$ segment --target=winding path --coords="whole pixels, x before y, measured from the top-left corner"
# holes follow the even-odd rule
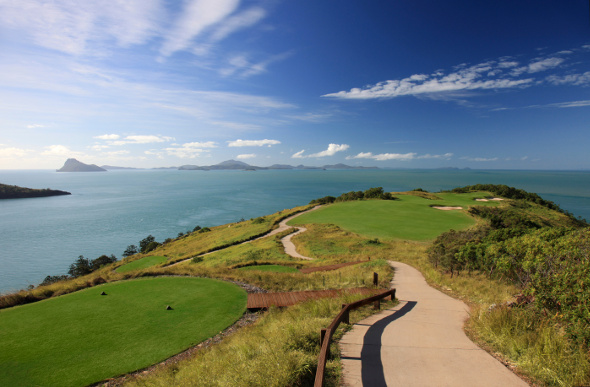
[[[398,262],[389,262],[395,268],[395,276],[391,285],[397,289],[397,296],[400,302],[397,306],[369,317],[354,325],[352,330],[345,334],[340,343],[342,358],[344,386],[409,386],[528,386],[525,382],[515,375],[501,363],[472,342],[463,331],[463,325],[468,316],[469,307],[461,301],[452,298],[429,286],[420,272],[409,265]]]

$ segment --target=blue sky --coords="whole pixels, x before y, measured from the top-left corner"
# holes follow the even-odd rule
[[[139,167],[209,165],[233,158],[253,165],[290,164],[321,165],[338,163],[395,168],[468,167],[482,169],[590,169],[590,20],[587,0],[552,1],[354,0],[325,1],[155,0],[53,0],[0,0],[0,169],[55,169],[71,156],[86,163]]]

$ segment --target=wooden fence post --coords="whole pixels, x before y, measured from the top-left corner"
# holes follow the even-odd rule
[[[374,309],[376,310],[380,310],[380,300],[381,299],[377,300],[374,303]]]
[[[374,272],[373,275],[373,283],[376,287],[378,284],[378,273]]]
[[[350,324],[349,319],[349,312],[350,311],[346,310],[343,316],[342,322],[348,325]],[[342,309],[343,309],[347,308],[347,304],[342,304]]]

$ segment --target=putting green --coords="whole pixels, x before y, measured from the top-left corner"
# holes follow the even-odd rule
[[[218,280],[184,277],[161,277],[140,279],[106,284],[44,301],[0,311],[0,386],[81,386],[140,369],[163,360],[218,333],[241,317],[246,308],[246,292],[238,286]],[[173,310],[165,310],[168,304]]]
[[[167,258],[162,256],[148,256],[128,263],[117,268],[115,271],[119,273],[124,273],[129,272],[135,270],[139,270],[147,268],[167,261]]]
[[[239,270],[250,271],[260,271],[281,272],[298,272],[299,270],[293,267],[286,266],[280,265],[254,265],[250,266],[247,266],[239,268]]]
[[[429,200],[417,196],[405,195],[398,195],[399,200],[392,201],[374,200],[344,202],[336,203],[302,215],[290,221],[289,225],[301,225],[310,223],[335,224],[343,229],[367,236],[385,239],[399,239],[423,241],[433,239],[442,233],[451,229],[459,230],[467,228],[475,224],[475,220],[463,211],[459,210],[444,211],[430,207],[432,206],[459,206],[465,209],[470,205],[498,205],[498,202],[476,202],[474,198],[484,198],[488,193],[471,193],[467,194],[437,194],[442,200]]]

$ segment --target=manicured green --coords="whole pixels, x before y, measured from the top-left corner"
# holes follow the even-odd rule
[[[473,199],[486,197],[486,193],[452,194],[437,194],[442,200],[430,200],[416,196],[404,195],[396,195],[400,199],[395,201],[375,200],[356,201],[336,203],[302,215],[289,222],[290,225],[300,225],[312,223],[335,224],[342,228],[362,235],[384,239],[403,239],[420,241],[433,239],[443,232],[453,229],[459,230],[464,229],[475,224],[475,220],[462,210],[441,211],[430,206],[460,206],[464,209],[471,205],[498,205],[498,202],[477,202]]]
[[[279,272],[298,272],[298,269],[297,269],[293,267],[278,265],[254,265],[250,266],[247,266],[239,268],[239,270],[252,271],[258,271]]]
[[[162,263],[167,261],[167,258],[163,256],[148,256],[137,260],[133,261],[121,266],[116,269],[116,272],[121,273],[125,273],[136,270],[140,270]]]
[[[160,277],[110,283],[51,299],[0,311],[0,386],[82,386],[145,367],[163,360],[216,334],[240,318],[246,307],[246,292],[238,286],[218,280],[186,277]],[[174,310],[165,310],[169,304]]]

